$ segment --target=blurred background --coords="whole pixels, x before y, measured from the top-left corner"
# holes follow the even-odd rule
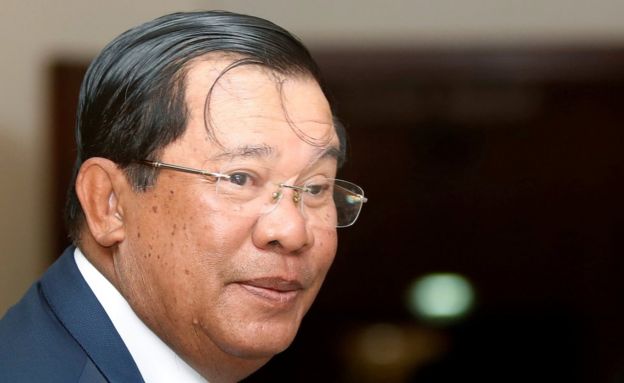
[[[3,185],[0,189],[0,315],[16,302],[67,244],[60,215],[74,152],[72,138],[77,91],[87,64],[105,44],[126,29],[160,15],[178,10],[225,9],[266,17],[301,37],[321,64],[337,110],[350,133],[349,159],[340,176],[363,185],[369,199],[356,226],[341,230],[338,255],[324,287],[291,348],[246,380],[250,382],[495,382],[624,382],[624,245],[623,191],[624,141],[624,2],[617,0],[576,1],[572,0],[361,1],[249,1],[149,0],[93,2],[4,0],[0,12],[0,85],[0,167]]]

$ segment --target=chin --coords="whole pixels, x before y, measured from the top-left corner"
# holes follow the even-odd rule
[[[279,331],[275,330],[267,331],[266,324],[259,329],[252,331],[238,334],[234,337],[229,339],[224,339],[220,347],[224,352],[242,359],[254,359],[261,360],[263,359],[267,361],[275,355],[282,352],[288,348],[294,340],[296,333],[296,329],[293,331],[292,327]]]
[[[294,339],[294,336],[287,339],[272,339],[265,341],[261,339],[248,340],[243,344],[235,345],[230,351],[230,353],[240,358],[247,359],[266,359],[267,361],[275,355],[284,351],[289,347]]]

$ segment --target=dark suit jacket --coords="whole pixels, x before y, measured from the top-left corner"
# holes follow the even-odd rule
[[[143,382],[137,366],[106,313],[80,273],[73,258],[74,247],[69,247],[63,254],[48,270],[39,281],[34,284],[20,301],[7,312],[0,322],[0,382],[20,383],[25,382],[61,382],[65,383],[80,382]]]

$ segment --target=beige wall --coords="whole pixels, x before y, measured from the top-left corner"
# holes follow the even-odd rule
[[[52,1],[38,0],[4,0],[0,12],[0,45],[2,52],[0,62],[0,170],[3,178],[0,193],[0,316],[41,273],[51,238],[48,222],[49,199],[47,192],[53,180],[49,177],[48,112],[46,67],[52,58],[61,56],[90,57],[118,33],[140,22],[174,10],[225,9],[249,13],[268,18],[292,31],[312,46],[386,45],[449,46],[495,45],[592,44],[624,44],[624,0],[524,0],[510,0],[366,1],[362,0],[334,1],[272,1],[110,0],[105,2],[77,0]]]

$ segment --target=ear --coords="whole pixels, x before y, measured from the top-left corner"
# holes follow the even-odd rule
[[[80,168],[76,181],[76,192],[84,213],[89,231],[97,243],[104,247],[110,247],[124,240],[125,236],[125,231],[123,217],[123,210],[119,202],[119,195],[128,184],[124,175],[114,162],[104,158],[94,157],[85,161]]]

